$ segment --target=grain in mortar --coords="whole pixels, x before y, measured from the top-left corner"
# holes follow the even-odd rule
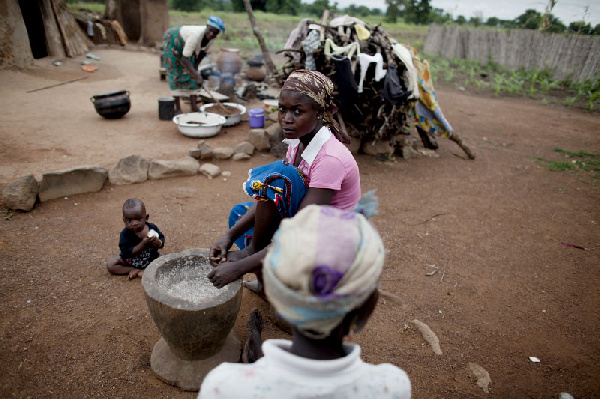
[[[211,298],[219,294],[221,290],[215,287],[210,281],[207,276],[212,269],[207,258],[187,256],[181,259],[179,263],[171,268],[160,276],[160,285],[164,287],[169,294],[177,298],[185,300],[193,303],[197,303],[209,298]]]

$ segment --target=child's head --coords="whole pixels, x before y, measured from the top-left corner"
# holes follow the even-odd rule
[[[144,203],[139,199],[131,198],[127,199],[123,205],[123,220],[127,229],[136,232],[141,231],[144,227],[149,215],[146,213],[146,209]]]
[[[377,302],[377,287],[384,261],[384,248],[380,236],[363,215],[350,211],[344,211],[328,206],[311,205],[305,208],[292,218],[283,220],[265,259],[263,271],[266,295],[277,311],[284,319],[305,336],[318,339],[326,338],[331,335],[333,330],[343,324],[357,323],[360,330]],[[358,320],[347,320],[348,316],[360,316]]]

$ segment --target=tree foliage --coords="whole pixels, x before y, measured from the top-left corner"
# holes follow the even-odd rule
[[[542,19],[542,14],[534,9],[527,9],[524,13],[515,18],[517,25],[523,29],[539,29]]]
[[[496,17],[489,17],[485,23],[486,26],[495,27],[501,26],[500,25],[500,19]]]
[[[577,34],[588,35],[592,34],[593,29],[592,28],[590,23],[586,23],[585,21],[574,21],[569,24],[568,31],[569,32]]]
[[[265,11],[270,13],[281,14],[298,15],[298,14],[302,8],[301,0],[266,0],[266,4]]]
[[[338,3],[336,2],[330,4],[329,0],[316,0],[311,4],[303,6],[303,10],[307,12],[320,18],[323,14],[325,10],[329,10],[331,13],[335,13],[338,9]]]
[[[172,0],[171,4],[171,8],[182,11],[197,11],[201,9],[201,1],[199,0]]]
[[[404,11],[406,7],[406,0],[385,0],[387,6],[386,13],[386,22],[392,23],[396,23],[398,19]]]
[[[429,23],[430,19],[430,13],[432,12],[432,8],[430,4],[430,0],[407,0],[406,4],[405,15],[405,21],[411,23],[420,24],[420,25]]]

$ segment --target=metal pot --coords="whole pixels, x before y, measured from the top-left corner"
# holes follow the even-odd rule
[[[122,90],[113,92],[98,94],[91,97],[90,100],[94,105],[97,113],[107,119],[117,119],[122,117],[130,111],[131,103],[128,90]]]

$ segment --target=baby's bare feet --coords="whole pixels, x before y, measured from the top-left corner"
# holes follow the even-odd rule
[[[140,278],[142,277],[144,272],[143,270],[135,269],[131,271],[130,271],[128,276],[129,280],[136,279],[134,278],[140,277]]]

